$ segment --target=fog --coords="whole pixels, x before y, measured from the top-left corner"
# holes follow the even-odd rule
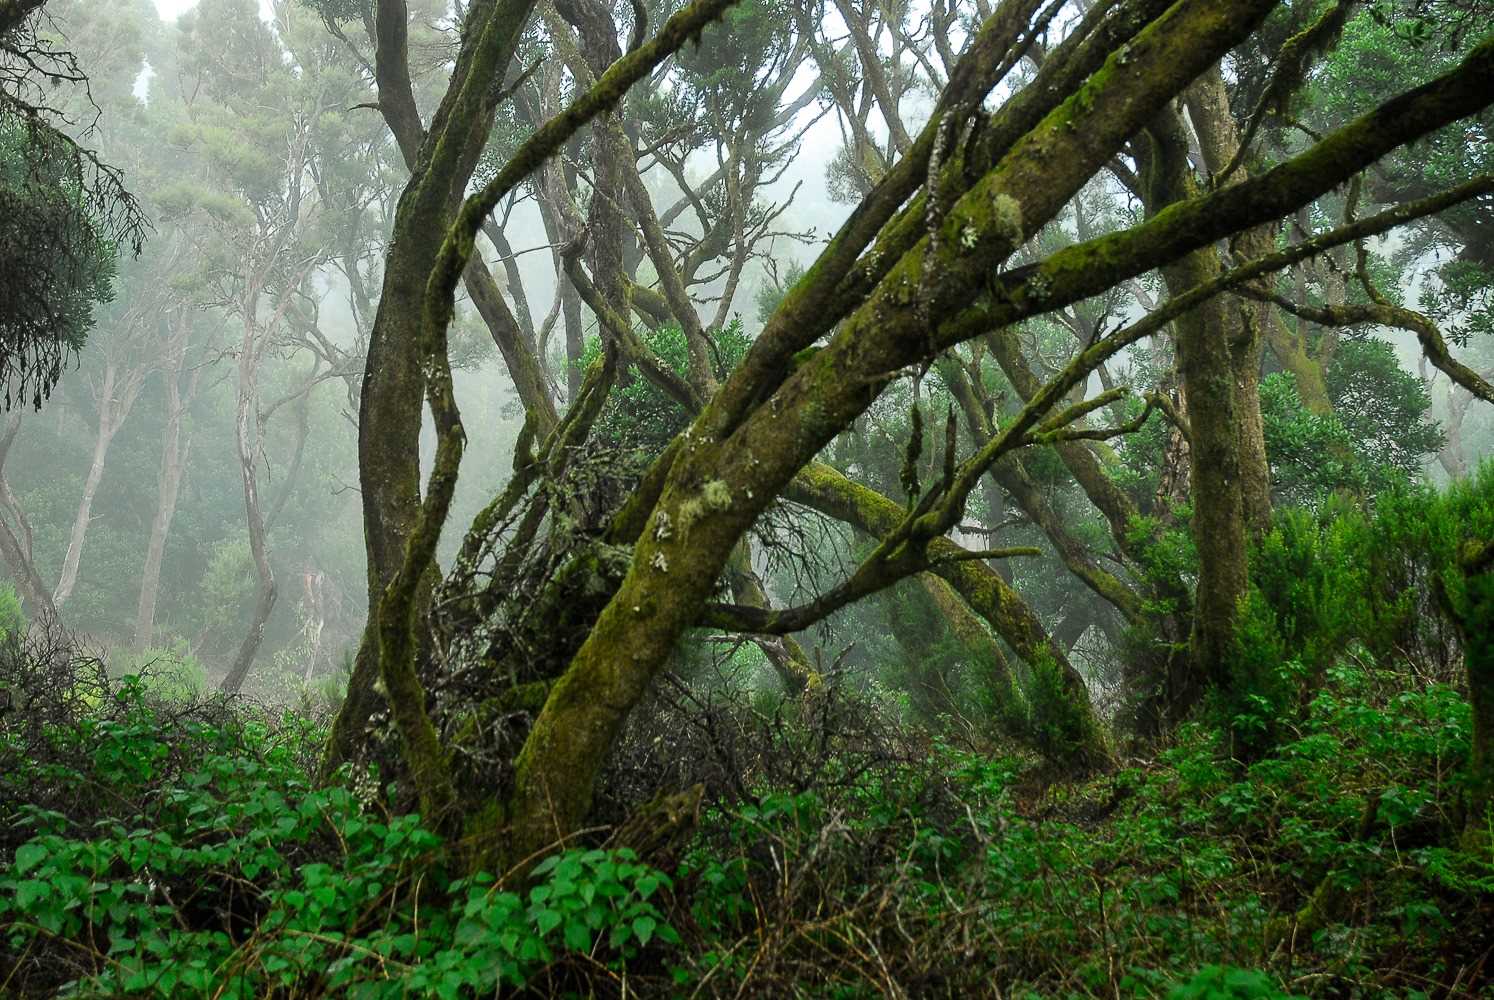
[[[68,85],[49,98],[86,143],[117,168],[152,229],[139,256],[122,255],[111,301],[98,307],[84,345],[40,412],[13,409],[4,471],[12,529],[24,543],[24,562],[6,567],[16,579],[35,578],[67,625],[108,651],[117,670],[153,656],[177,659],[205,685],[224,677],[258,626],[255,609],[273,577],[274,595],[248,670],[248,689],[279,700],[320,683],[331,693],[341,682],[367,613],[356,429],[363,356],[374,323],[383,250],[406,169],[372,100],[369,41],[359,20],[325,21],[302,2],[243,2],[127,4],[56,0],[45,28],[74,51],[89,86]],[[812,263],[870,176],[846,159],[893,143],[881,102],[843,92],[816,67],[816,44],[851,48],[842,13],[826,12],[820,42],[769,52],[759,71],[795,109],[755,140],[785,146],[751,178],[752,248],[734,263],[730,254],[691,262],[691,291],[704,318],[735,322],[750,340],[789,274]],[[560,275],[555,212],[586,211],[591,152],[576,144],[499,209],[504,251],[484,239],[477,250],[549,371],[542,378],[562,408],[576,384],[581,353],[599,327]],[[462,293],[452,338],[457,390],[470,442],[449,523],[467,524],[509,480],[525,407],[478,312]],[[1364,441],[1410,437],[1406,448],[1368,458],[1441,479],[1477,464],[1491,437],[1488,416],[1418,363],[1417,339],[1406,330],[1385,330],[1405,371],[1427,382],[1426,416],[1397,411],[1400,430],[1363,428]],[[740,154],[723,135],[674,148],[676,176],[656,162],[640,175],[682,257],[701,236],[701,195],[734,197],[723,187],[686,193]],[[438,99],[456,30],[438,4],[425,4],[411,19],[417,102],[428,119]],[[868,472],[900,449],[905,401],[877,407],[843,444],[852,467]],[[930,51],[896,40],[909,68],[898,95],[899,129],[916,135],[931,110]],[[1111,214],[1135,211],[1130,194],[1097,179],[1084,206],[1052,227],[1049,239],[1073,239]],[[1378,251],[1401,268],[1412,294],[1439,289],[1433,243],[1400,235]],[[1156,299],[1145,281],[1129,295],[1071,311],[1060,326],[1082,337],[1108,316],[1135,319]],[[522,82],[521,114],[551,113],[569,78],[538,61]],[[770,545],[750,556],[774,600],[792,601],[806,583]],[[1160,354],[1131,351],[1085,382],[1090,393],[1152,370]],[[626,238],[627,266],[646,284],[657,271],[635,231]],[[707,77],[657,75],[658,98],[667,102]],[[526,127],[505,110],[493,157]],[[721,35],[709,52],[734,60],[748,42]],[[562,182],[578,200],[572,208],[534,195]],[[244,511],[243,462],[251,463],[258,510]],[[1072,582],[1038,601],[1062,618]],[[428,474],[436,440],[427,414],[420,447]],[[1472,306],[1447,300],[1444,315],[1458,327]],[[462,532],[445,533],[440,558],[454,558]],[[988,520],[1001,522],[999,489],[992,487]],[[958,21],[945,30],[961,45],[968,29]],[[1017,516],[1036,526],[1043,518],[1028,507]]]

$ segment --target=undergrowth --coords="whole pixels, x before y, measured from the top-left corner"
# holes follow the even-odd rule
[[[368,780],[315,789],[306,776],[319,729],[296,716],[152,702],[138,678],[109,683],[45,725],[43,742],[14,724],[4,728],[0,782],[9,823],[0,842],[0,986],[17,995],[202,997],[355,996],[599,995],[1240,997],[1476,995],[1487,987],[1494,936],[1494,858],[1457,851],[1459,763],[1467,752],[1470,719],[1462,694],[1348,657],[1335,666],[1297,731],[1272,754],[1243,769],[1218,758],[1218,732],[1196,723],[1158,756],[1082,785],[1041,782],[1028,760],[933,744],[919,760],[899,759],[800,791],[758,786],[749,797],[718,798],[675,870],[663,873],[624,853],[584,847],[553,856],[525,886],[486,873],[461,878],[415,815],[387,816]],[[69,794],[37,795],[40,784]]]
[[[1440,497],[1424,489],[1386,494],[1373,514],[1286,515],[1254,553],[1255,588],[1242,608],[1237,689],[1160,743],[1083,782],[959,727],[912,728],[882,687],[826,681],[797,699],[774,700],[670,675],[629,720],[597,795],[596,829],[528,874],[467,871],[373,771],[346,771],[329,787],[311,780],[326,731],[322,719],[199,696],[145,672],[117,679],[53,630],[11,627],[0,641],[0,995],[100,997],[475,997],[480,996],[1061,997],[1267,1000],[1284,997],[1494,997],[1494,819],[1482,818],[1464,647],[1483,635],[1470,615],[1452,629],[1464,538],[1486,538],[1494,519],[1494,471]],[[698,784],[704,808],[696,829],[643,857],[609,848],[606,830],[653,796]]]

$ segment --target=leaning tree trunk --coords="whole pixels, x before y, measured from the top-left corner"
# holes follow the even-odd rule
[[[153,518],[144,561],[135,624],[135,643],[138,649],[149,646],[154,635],[156,609],[165,548],[176,509],[190,448],[190,440],[183,440],[185,405],[174,373],[168,373],[167,417],[162,437],[162,450],[157,507]]]
[[[257,583],[256,599],[247,632],[221,685],[221,692],[234,695],[241,689],[260,647],[277,595],[276,582],[269,559],[264,515],[257,486],[256,463],[258,391],[257,384],[259,347],[252,318],[245,317],[245,336],[239,358],[239,373],[236,409],[235,437],[245,505],[246,521]]]
[[[757,644],[773,668],[785,693],[794,695],[804,691],[813,676],[813,669],[801,645],[789,635],[775,639],[770,637],[754,637]],[[750,541],[744,538],[734,550],[728,563],[727,575],[734,599],[739,605],[768,609],[770,603],[765,587],[752,565]]]
[[[89,469],[78,504],[58,582],[52,596],[53,608],[60,609],[70,597],[77,582],[85,540],[92,519],[91,508],[101,482],[108,453],[114,437],[131,410],[143,383],[145,373],[138,369],[126,370],[121,377],[117,363],[111,360],[106,363],[97,401],[97,416],[94,447]]]
[[[997,701],[1004,725],[1027,732],[1040,752],[1061,765],[1086,770],[1106,767],[1111,759],[1084,680],[1023,598],[986,562],[958,558],[960,549],[952,540],[935,539],[929,553],[944,560],[928,572],[945,583],[1029,666],[1035,684],[1046,695],[1030,701],[1023,693],[1005,657],[981,657],[978,662],[987,667],[983,683]],[[895,529],[907,513],[898,503],[820,463],[811,463],[798,474],[786,495],[879,539]],[[942,608],[948,595],[930,591]],[[1014,726],[1013,721],[1030,715],[1030,725]]]
[[[966,149],[963,173],[980,179],[935,209],[919,200],[906,209],[907,227],[889,226],[872,259],[869,292],[835,304],[829,293],[840,281],[838,249],[857,254],[913,192],[900,188],[907,173],[895,168],[881,203],[864,203],[847,227],[873,226],[866,241],[836,242],[775,312],[747,358],[688,431],[689,449],[669,449],[666,470],[618,518],[636,539],[629,572],[546,701],[517,760],[509,811],[512,850],[521,856],[580,826],[591,804],[594,780],[621,725],[713,590],[731,547],[822,447],[868,407],[897,372],[981,332],[1020,320],[1026,310],[1048,311],[1279,213],[1279,204],[1317,196],[1318,186],[1274,183],[1269,198],[1259,187],[1233,199],[1244,211],[1225,210],[1206,199],[1154,229],[1104,239],[1104,252],[1084,266],[1064,267],[1094,248],[1073,248],[1007,280],[1039,283],[1013,295],[998,289],[979,312],[962,310],[991,286],[993,268],[1036,231],[1176,93],[1255,28],[1275,4],[1262,0],[1218,4],[1181,0],[1113,55],[1115,71],[1102,73],[1062,108],[1034,123],[1023,122],[1015,145],[997,145],[987,168],[980,149]],[[1009,452],[1080,379],[1073,365],[981,452],[993,462]],[[937,523],[943,525],[975,484],[966,476]],[[794,359],[843,315],[827,346]],[[939,295],[919,295],[919,276],[938,274]],[[940,115],[919,137],[919,149],[932,150]],[[1107,361],[1106,352],[1091,347],[1075,365]],[[1153,243],[1146,236],[1164,230],[1180,238]],[[660,531],[684,517],[690,531]],[[1009,102],[1002,120],[1018,120]],[[1346,157],[1333,166],[1358,165]]]

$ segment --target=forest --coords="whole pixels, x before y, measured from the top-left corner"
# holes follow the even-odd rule
[[[17,998],[938,997],[1248,1000],[1494,997],[1494,0],[0,0],[0,996]]]

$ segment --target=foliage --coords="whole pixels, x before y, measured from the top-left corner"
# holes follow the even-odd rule
[[[1301,705],[1315,693],[1325,671],[1341,656],[1356,650],[1381,661],[1407,655],[1435,676],[1452,682],[1458,658],[1457,628],[1436,594],[1460,594],[1467,583],[1458,566],[1458,550],[1466,539],[1484,539],[1494,534],[1494,467],[1486,466],[1478,475],[1441,493],[1425,485],[1401,484],[1383,492],[1369,512],[1344,500],[1331,501],[1321,512],[1285,509],[1251,552],[1251,588],[1241,612],[1234,690],[1222,698],[1220,708],[1230,716],[1241,744],[1236,751],[1268,744],[1295,724]]]
[[[699,684],[659,694],[630,723],[602,792],[604,816],[618,820],[654,790],[703,780],[708,808],[672,876],[628,852],[583,845],[544,860],[525,881],[464,873],[415,816],[389,815],[372,774],[317,788],[306,775],[323,733],[303,719],[205,703],[159,703],[135,676],[114,683],[57,654],[5,661],[7,687],[23,693],[24,714],[0,721],[0,780],[12,825],[0,834],[0,979],[38,996],[71,980],[75,995],[195,996],[209,983],[230,995],[460,996],[524,987],[549,996],[626,970],[636,990],[664,995],[965,995],[1162,997],[1278,1000],[1346,991],[1373,998],[1468,984],[1491,944],[1494,855],[1458,843],[1471,711],[1430,639],[1430,623],[1379,587],[1400,573],[1426,595],[1429,576],[1448,576],[1461,536],[1494,530],[1494,471],[1445,495],[1413,485],[1385,494],[1367,514],[1343,503],[1282,516],[1253,554],[1256,583],[1242,644],[1263,666],[1288,664],[1282,698],[1307,692],[1243,766],[1217,755],[1232,719],[1189,724],[1150,758],[1081,784],[1052,783],[1033,762],[997,744],[929,742],[882,689],[817,688],[803,703],[745,704]],[[1416,672],[1393,667],[1406,652],[1420,657]],[[65,791],[108,786],[111,797]]]
[[[0,643],[20,638],[26,628],[26,623],[19,597],[14,586],[8,583],[0,584]]]
[[[1494,859],[1444,846],[1458,822],[1458,788],[1445,779],[1447,764],[1468,753],[1469,713],[1458,692],[1368,663],[1344,661],[1333,668],[1294,736],[1242,772],[1217,759],[1218,730],[1192,724],[1162,754],[1081,786],[1049,785],[1021,759],[936,745],[924,760],[866,771],[854,786],[803,791],[764,787],[753,800],[708,815],[697,846],[682,865],[680,888],[693,902],[681,929],[690,951],[676,976],[706,995],[954,995],[1275,998],[1305,995],[1395,996],[1474,975],[1487,939],[1488,890],[1494,887]],[[1299,910],[1325,880],[1344,889],[1330,917],[1311,928]],[[1272,950],[1281,933],[1302,924],[1291,948]]]
[[[208,678],[205,666],[188,651],[184,642],[168,647],[147,648],[128,654],[118,650],[110,662],[111,673],[118,677],[136,677],[150,696],[168,701],[190,702],[199,698],[208,691]]]
[[[45,808],[40,795],[10,811],[0,855],[0,981],[31,995],[69,980],[68,995],[157,997],[298,995],[457,997],[520,985],[555,971],[573,956],[618,969],[648,948],[678,939],[658,905],[672,881],[625,850],[570,850],[543,861],[527,888],[480,871],[463,877],[416,815],[390,816],[343,784],[315,788],[305,769],[323,733],[296,716],[222,715],[207,705],[172,709],[153,701],[145,682],[133,675],[99,687],[49,730],[43,743],[26,745],[8,721],[0,731],[7,785],[46,782],[111,790],[106,803],[90,797]]]
[[[670,398],[633,366],[620,379],[621,385],[610,394],[593,434],[596,441],[644,460],[651,458],[673,437],[688,425],[688,416],[676,401]],[[723,329],[710,332],[713,374],[718,379],[724,378],[740,362],[750,343],[743,330],[739,319],[735,319]],[[678,325],[670,324],[642,334],[642,338],[654,354],[677,375],[684,376],[688,370],[688,351],[684,333]],[[588,342],[578,366],[584,371],[600,355],[601,343],[594,339]]]
[[[1425,459],[1443,446],[1443,432],[1428,416],[1430,398],[1422,382],[1401,368],[1390,345],[1378,339],[1350,340],[1339,345],[1326,379],[1335,409],[1328,415],[1316,415],[1302,406],[1291,374],[1275,373],[1266,377],[1261,384],[1261,402],[1268,454],[1272,463],[1273,492],[1279,500],[1292,505],[1315,506],[1336,491],[1372,497],[1403,479],[1419,477]]]
[[[4,385],[4,409],[24,403],[39,407],[84,341],[92,322],[95,305],[110,300],[116,263],[116,246],[86,193],[82,161],[75,147],[44,125],[15,116],[4,100],[0,100],[0,215],[7,221],[0,229],[0,283],[8,289],[0,313],[0,380]]]

